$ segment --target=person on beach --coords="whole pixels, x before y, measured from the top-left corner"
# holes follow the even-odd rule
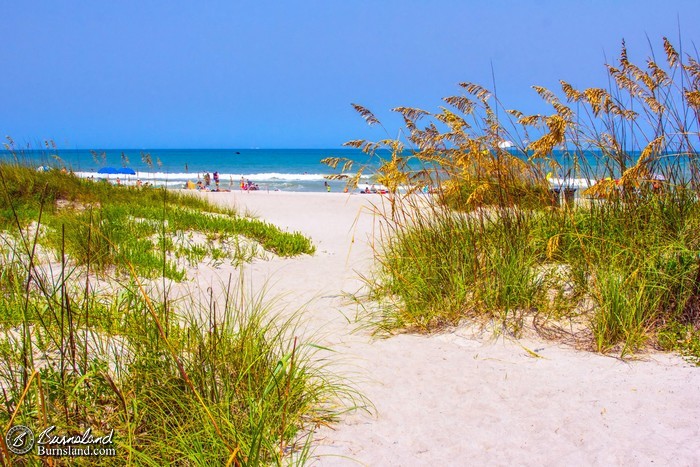
[[[213,176],[216,188],[216,191],[219,191],[219,188],[220,182],[218,170],[213,173]]]
[[[117,186],[121,185],[121,181],[119,177],[117,177],[116,180],[116,185],[119,185]]]
[[[240,188],[241,190],[245,190],[245,180],[243,176],[242,176],[240,180]]]
[[[142,183],[140,179],[141,178],[138,178],[136,184],[137,188],[141,188],[142,187]]]
[[[326,189],[327,192],[330,192],[331,190],[331,188],[327,181],[324,181],[324,185]]]

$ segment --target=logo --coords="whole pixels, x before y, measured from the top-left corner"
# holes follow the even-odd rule
[[[27,454],[34,446],[35,439],[33,431],[29,428],[23,425],[15,425],[6,432],[5,440],[7,447],[12,453],[19,455]]]

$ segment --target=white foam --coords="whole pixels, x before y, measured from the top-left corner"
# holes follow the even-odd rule
[[[220,173],[219,175],[221,182],[233,180],[237,183],[241,177],[254,182],[273,182],[296,181],[325,181],[328,174],[313,173],[288,173],[270,172],[268,173],[254,173],[250,174],[232,173]],[[112,174],[101,174],[94,172],[76,172],[76,175],[82,178],[87,178],[91,177],[103,179],[116,179],[118,176],[121,179],[135,179],[165,181],[180,181],[184,182],[188,180],[195,181],[204,177],[205,172],[138,172],[134,175]],[[213,171],[209,175],[213,178]]]
[[[556,188],[569,188],[584,189],[594,185],[597,181],[593,179],[583,178],[550,178],[549,181],[550,185]]]

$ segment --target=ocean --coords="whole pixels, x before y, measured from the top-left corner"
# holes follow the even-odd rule
[[[137,175],[119,175],[121,182],[132,184],[138,179],[145,183],[172,188],[182,187],[189,181],[195,183],[208,173],[212,176],[215,171],[220,174],[220,189],[238,189],[242,177],[264,190],[320,192],[327,190],[326,181],[331,187],[331,191],[342,191],[346,183],[341,180],[328,180],[325,176],[340,173],[319,161],[327,157],[342,157],[351,159],[357,162],[353,169],[359,168],[359,164],[370,162],[367,155],[356,149],[337,149],[116,149],[92,151],[88,150],[24,150],[18,157],[21,162],[58,168],[65,167],[81,177],[109,178],[113,183],[118,175],[97,174],[98,169],[105,167],[131,167]],[[150,166],[146,161],[146,154],[150,155]],[[3,158],[8,159],[9,153],[5,152]],[[365,182],[371,181],[366,177]]]
[[[7,151],[0,151],[0,160],[16,158],[21,162],[36,166],[43,165],[59,169],[63,167],[81,177],[107,178],[114,183],[118,175],[97,174],[98,170],[105,167],[131,167],[136,175],[119,175],[121,183],[134,184],[138,181],[171,188],[182,188],[189,181],[195,184],[209,173],[212,177],[215,171],[219,173],[221,189],[239,189],[242,178],[262,190],[281,191],[321,192],[327,190],[327,183],[333,192],[344,191],[345,180],[329,180],[327,176],[341,172],[319,162],[326,157],[340,157],[355,161],[354,166],[346,173],[351,176],[363,164],[376,167],[377,162],[358,149],[343,148],[339,149],[115,149],[94,151],[78,149],[16,151],[14,155]],[[579,188],[590,186],[595,180],[611,175],[595,153],[587,153],[588,170],[573,177],[572,163],[566,151],[555,151],[554,157],[561,165],[560,169],[549,178],[553,186]],[[358,184],[361,189],[373,183],[370,169]],[[634,160],[640,153],[632,153]]]

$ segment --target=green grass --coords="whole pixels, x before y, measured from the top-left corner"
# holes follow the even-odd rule
[[[410,221],[395,227],[378,253],[379,266],[377,279],[370,283],[376,297],[387,295],[400,299],[392,307],[388,308],[381,319],[383,327],[407,327],[425,331],[447,325],[454,325],[467,316],[483,319],[494,319],[509,325],[517,323],[511,318],[533,307],[543,290],[542,281],[535,272],[535,242],[530,233],[532,227],[522,218],[508,229],[503,229],[502,220],[495,216],[471,216],[455,215],[449,210],[435,204],[431,210],[402,207],[402,209],[412,209],[413,215]]]
[[[373,320],[381,332],[399,328],[428,332],[465,321],[490,322],[516,337],[528,323],[546,336],[557,335],[590,349],[627,355],[664,341],[664,348],[678,347],[687,355],[697,354],[697,332],[700,328],[700,189],[697,180],[700,167],[697,138],[700,127],[700,70],[697,59],[677,53],[672,44],[663,38],[665,64],[651,55],[643,66],[634,66],[623,47],[619,59],[608,67],[609,87],[578,90],[562,80],[560,94],[534,85],[534,89],[553,110],[550,115],[529,115],[506,107],[488,90],[474,83],[461,83],[461,94],[442,99],[448,106],[433,112],[407,107],[396,107],[406,123],[398,139],[347,142],[374,157],[375,177],[392,191],[391,206],[381,213],[384,229],[376,271],[367,278],[371,298],[383,303]],[[550,192],[550,178],[593,179],[596,185],[579,191],[580,199],[559,204]],[[370,110],[355,104],[355,108],[368,123],[382,126]],[[372,167],[361,166],[348,183],[354,183]],[[341,158],[327,158],[325,163],[340,168]],[[399,185],[407,186],[406,195],[397,190]],[[345,161],[344,172],[352,161]]]
[[[457,215],[450,209],[436,202],[427,210],[424,204],[410,206],[410,199],[394,209],[412,213],[397,222],[394,215],[386,240],[377,252],[378,266],[376,275],[369,280],[373,297],[388,304],[376,319],[380,329],[408,328],[424,332],[456,324],[465,319],[480,321],[495,320],[517,336],[527,316],[559,322],[580,317],[582,302],[589,301],[595,305],[593,313],[587,318],[594,348],[602,352],[617,350],[624,354],[639,350],[654,340],[654,331],[665,323],[687,320],[687,307],[696,297],[700,241],[695,233],[700,219],[700,204],[671,196],[642,201],[637,205],[589,205],[570,210],[549,209],[539,210],[492,209]]]
[[[234,265],[251,259],[256,255],[253,250],[239,247],[238,235],[259,243],[262,249],[284,257],[314,253],[314,247],[308,238],[297,232],[289,233],[263,221],[239,216],[235,211],[218,207],[198,198],[162,189],[148,188],[138,189],[114,186],[107,183],[85,181],[59,171],[37,172],[28,167],[14,164],[0,164],[3,195],[0,199],[0,221],[7,225],[18,224],[24,228],[39,217],[42,211],[42,223],[48,231],[40,237],[40,243],[56,253],[63,251],[78,265],[86,265],[87,257],[91,258],[93,271],[102,271],[113,266],[123,271],[131,264],[142,277],[155,277],[162,274],[171,279],[182,280],[185,274],[184,264],[178,260],[183,259],[190,265],[202,256],[196,252],[189,254],[188,249],[198,245],[187,245],[175,249],[170,238],[174,235],[196,232],[220,239],[220,248],[208,242],[206,256],[211,256],[214,262],[230,261]],[[163,266],[163,256],[167,258]]]
[[[700,367],[700,332],[695,326],[687,324],[682,324],[678,322],[672,322],[660,329],[657,336],[659,347],[664,350],[679,352],[686,360]]]
[[[56,424],[58,432],[82,432],[87,426],[99,433],[115,430],[117,457],[100,459],[106,464],[186,464],[190,465],[223,464],[231,458],[242,465],[280,464],[292,454],[308,451],[311,433],[316,426],[334,421],[343,412],[363,400],[328,369],[326,351],[307,336],[305,341],[297,340],[300,312],[284,317],[273,312],[261,295],[250,297],[233,288],[228,289],[224,307],[213,312],[196,303],[179,300],[179,305],[159,303],[141,290],[138,282],[130,282],[116,295],[85,294],[79,287],[62,291],[58,283],[49,290],[32,294],[27,305],[22,283],[3,280],[5,296],[3,307],[9,317],[0,327],[0,382],[5,390],[0,421],[5,427],[9,420],[35,428]],[[79,459],[69,461],[91,465],[93,460]]]
[[[224,296],[207,304],[190,295],[174,299],[145,279],[155,277],[181,279],[185,276],[179,262],[246,262],[267,250],[283,256],[314,252],[311,243],[300,234],[283,232],[271,224],[246,218],[191,197],[156,189],[133,190],[84,181],[56,172],[41,175],[26,167],[0,164],[0,197],[6,229],[0,248],[0,386],[2,390],[0,421],[5,430],[20,423],[38,431],[53,424],[59,434],[78,434],[90,427],[97,436],[114,431],[115,457],[53,459],[55,465],[247,465],[305,463],[311,451],[312,434],[319,425],[331,423],[346,411],[367,405],[365,400],[343,380],[336,376],[329,361],[330,350],[314,343],[314,335],[301,336],[302,311],[278,312],[262,293],[247,295],[243,278],[222,285]],[[40,463],[36,455],[15,456],[1,443],[2,458],[12,463]],[[53,253],[53,265],[42,257],[41,247]],[[58,200],[70,201],[74,207],[57,208]]]

